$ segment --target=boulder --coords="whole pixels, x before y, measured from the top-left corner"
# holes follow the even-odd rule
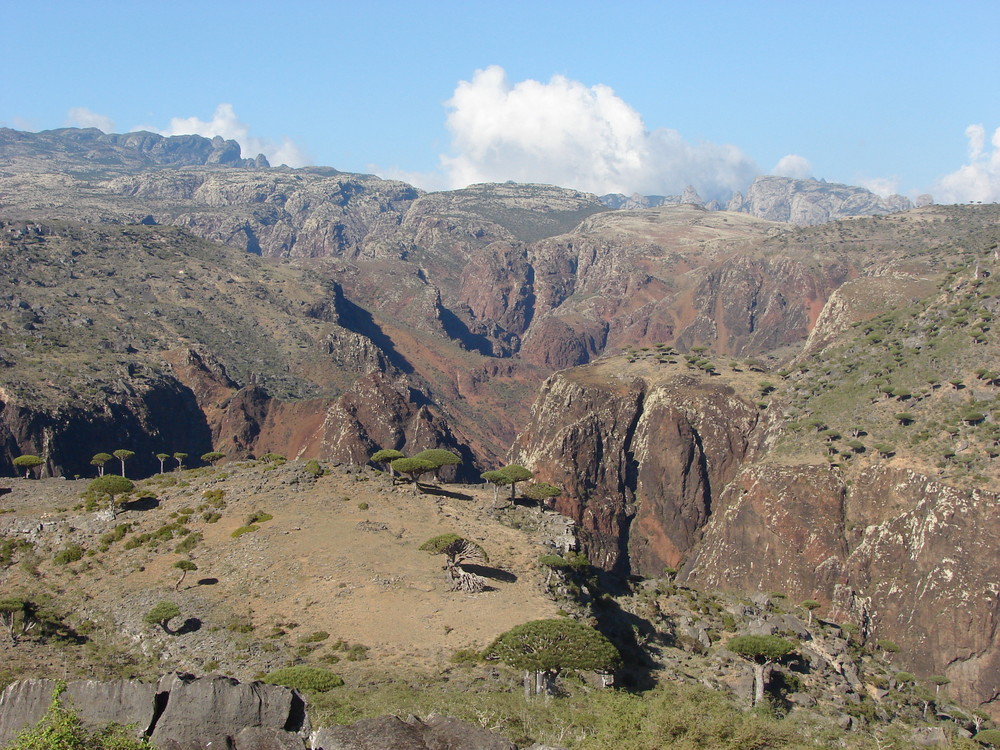
[[[62,705],[75,711],[85,724],[94,727],[113,722],[124,725],[135,725],[137,735],[150,727],[155,717],[154,697],[157,686],[128,680],[105,682],[84,680],[69,682],[61,696]],[[30,679],[12,683],[0,695],[0,747],[5,746],[23,729],[35,725],[51,704],[58,681],[47,679]]]
[[[207,747],[225,747],[242,730],[248,727],[293,732],[308,731],[308,721],[305,711],[305,702],[296,691],[259,682],[242,683],[232,678],[216,675],[198,678],[183,673],[162,677],[157,686],[157,695],[167,694],[166,705],[150,738],[155,745],[165,747],[169,739],[178,750],[200,750]]]
[[[449,717],[432,715],[424,722],[410,716],[406,721],[394,716],[385,716],[361,720],[349,726],[328,727],[313,733],[311,743],[312,750],[516,750],[516,746],[505,738],[465,722]]]
[[[306,750],[305,740],[299,735],[279,729],[259,727],[245,727],[237,733],[234,739],[235,750]]]

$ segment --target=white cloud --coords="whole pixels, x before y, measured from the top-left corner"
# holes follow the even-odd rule
[[[546,83],[526,79],[511,86],[502,67],[490,66],[459,83],[447,104],[452,155],[441,156],[441,167],[451,188],[473,183],[495,181],[542,182],[598,193],[678,194],[692,184],[704,198],[728,198],[732,191],[744,189],[760,171],[751,159],[735,146],[706,143],[689,144],[675,129],[646,130],[640,115],[605,85],[588,86],[558,75]]]
[[[782,157],[772,170],[771,174],[777,176],[785,177],[793,179],[810,179],[812,175],[812,166],[807,158],[794,154],[789,154]]]
[[[986,144],[986,128],[981,124],[974,124],[966,127],[965,134],[969,143],[968,162],[939,180],[933,191],[938,203],[963,203],[971,201],[993,202],[1000,201],[1000,127],[995,130],[990,140],[991,150]]]
[[[254,158],[258,153],[263,153],[272,165],[285,164],[292,167],[300,167],[311,163],[309,157],[295,144],[286,137],[279,143],[251,136],[249,126],[239,120],[231,104],[223,103],[218,105],[211,121],[203,121],[196,117],[181,118],[177,117],[171,119],[169,127],[164,130],[146,128],[167,136],[189,134],[200,135],[206,137],[220,136],[226,139],[236,140],[240,144],[243,158]]]
[[[111,118],[94,112],[84,107],[75,107],[68,110],[66,118],[66,126],[70,127],[91,128],[97,128],[106,133],[114,133],[114,123]]]
[[[883,198],[887,198],[891,196],[899,193],[899,182],[897,178],[872,178],[868,179],[863,179],[859,181],[860,186]]]

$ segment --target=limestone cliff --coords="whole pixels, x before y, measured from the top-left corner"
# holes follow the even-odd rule
[[[899,195],[882,198],[864,188],[813,180],[800,180],[775,176],[763,176],[755,179],[745,197],[737,192],[727,206],[727,210],[744,212],[770,220],[802,225],[815,225],[843,218],[886,214],[907,210],[913,207],[908,199]]]

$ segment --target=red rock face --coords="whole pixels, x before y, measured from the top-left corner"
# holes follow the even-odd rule
[[[511,451],[514,459],[534,469],[538,478],[564,488],[564,494],[556,500],[558,510],[578,522],[584,533],[583,546],[594,564],[606,569],[656,576],[667,566],[676,566],[687,555],[712,511],[712,492],[732,475],[749,449],[749,435],[757,421],[756,408],[736,396],[730,388],[687,377],[654,385],[640,379],[605,381],[589,375],[590,367],[550,377],[533,409],[530,422]]]
[[[848,488],[839,475],[826,467],[755,465],[745,467],[725,489],[718,510],[706,525],[704,539],[680,577],[695,585],[732,591],[782,591],[794,602],[815,598],[828,606],[828,616],[836,622],[856,622],[869,640],[891,639],[900,646],[898,662],[920,675],[944,674],[951,679],[950,694],[967,704],[994,702],[1000,690],[1000,608],[997,597],[1000,566],[1000,532],[995,521],[1000,497],[991,493],[958,490],[909,471],[878,467],[864,471]]]
[[[897,664],[920,675],[944,674],[951,680],[950,693],[961,702],[990,704],[1000,693],[1000,605],[997,598],[1000,575],[1000,529],[995,521],[1000,495],[958,490],[912,472],[880,466],[864,470],[847,483],[843,474],[826,466],[767,464],[756,407],[710,378],[684,375],[665,380],[626,376],[601,363],[558,373],[547,381],[511,456],[536,472],[536,478],[564,487],[556,508],[579,523],[582,544],[592,563],[609,571],[657,576],[667,567],[682,568],[679,579],[702,588],[741,592],[784,592],[792,603],[814,598],[824,604],[820,614],[838,622],[855,622],[870,642],[889,638],[900,646]]]

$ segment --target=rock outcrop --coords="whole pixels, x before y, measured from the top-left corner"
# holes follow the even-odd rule
[[[462,721],[433,714],[424,721],[409,716],[405,721],[392,715],[360,720],[351,725],[325,728],[313,733],[311,740],[311,750],[517,750],[516,745],[500,736]]]
[[[270,166],[263,155],[245,159],[241,157],[241,147],[237,142],[220,137],[208,138],[196,135],[179,135],[167,137],[145,131],[122,134],[107,134],[95,128],[66,128],[37,132],[25,132],[0,127],[0,159],[8,166],[18,170],[37,169],[52,172],[56,166],[75,166],[82,162],[98,163],[105,170],[130,170],[154,167],[179,167],[201,165],[214,165],[262,169]]]
[[[844,477],[828,467],[756,464],[744,467],[722,493],[716,513],[704,528],[704,538],[681,574],[681,579],[697,586],[733,591],[783,591],[794,601],[815,599],[828,604],[833,620],[857,623],[865,639],[891,639],[901,646],[900,660],[919,674],[943,674],[950,678],[953,697],[970,704],[993,702],[1000,696],[1000,642],[997,635],[1000,618],[996,583],[1000,566],[1000,532],[995,521],[1000,496],[988,492],[960,490],[907,470],[879,466],[866,470],[847,484]]]
[[[127,681],[70,681],[60,697],[61,704],[74,710],[86,724],[96,727],[111,723],[134,726],[137,736],[148,736],[160,750],[200,750],[217,747],[234,747],[238,750],[280,750],[304,747],[303,738],[311,731],[303,698],[294,690],[258,682],[246,683],[218,675],[197,678],[191,675],[175,674],[165,676],[156,684]],[[52,702],[57,681],[36,679],[12,683],[0,695],[0,746],[9,743],[21,729],[36,724]]]
[[[512,449],[513,459],[534,469],[538,477],[565,489],[556,502],[557,510],[575,520],[582,528],[584,548],[593,563],[607,570],[657,576],[666,566],[675,567],[687,556],[713,511],[716,495],[737,470],[751,448],[751,435],[758,419],[756,407],[729,388],[695,376],[680,375],[673,378],[617,379],[605,375],[614,366],[601,363],[556,374],[546,382],[532,411],[531,418]]]
[[[132,681],[71,681],[59,697],[62,705],[74,711],[86,725],[96,728],[112,723],[133,726],[136,737],[145,736],[160,750],[207,750],[222,747],[238,750],[351,750],[517,750],[516,745],[503,737],[460,720],[434,714],[422,721],[411,716],[405,720],[390,715],[312,731],[306,713],[306,703],[297,691],[259,682],[244,683],[219,675],[196,678],[189,674],[164,675],[157,684]],[[12,742],[20,730],[36,724],[51,704],[58,683],[54,680],[34,679],[12,683],[0,695],[0,746]]]
[[[803,225],[816,225],[839,219],[861,216],[882,215],[910,209],[914,205],[906,198],[897,194],[884,199],[864,188],[813,180],[803,180],[774,176],[763,176],[755,179],[744,197],[739,192],[730,200],[726,210],[743,212],[765,219]]]

